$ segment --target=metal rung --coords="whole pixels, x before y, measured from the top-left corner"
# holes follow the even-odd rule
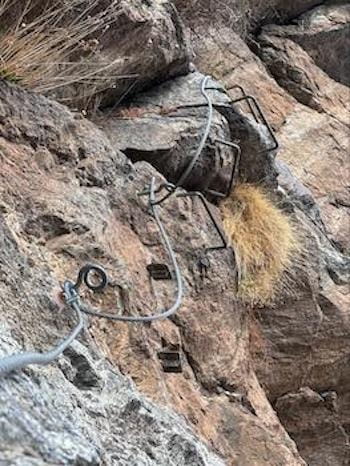
[[[241,93],[241,97],[231,100],[231,104],[236,104],[243,101],[247,102],[248,107],[250,112],[254,119],[257,123],[262,122],[266,128],[271,138],[272,142],[271,147],[267,148],[266,152],[277,150],[279,146],[279,144],[275,135],[260,106],[257,100],[253,96],[246,94],[246,93],[242,86],[234,85],[227,90],[238,89]]]
[[[169,268],[166,264],[158,263],[153,263],[146,266],[149,273],[154,280],[171,280],[172,276]]]
[[[211,86],[207,86],[206,85],[205,90],[215,90],[220,92],[225,93],[225,89],[221,86],[222,87]]]
[[[205,98],[207,103],[206,105],[208,109],[207,117],[207,121],[198,147],[187,166],[179,177],[177,181],[173,184],[171,186],[167,193],[162,196],[157,200],[153,201],[153,205],[158,205],[162,203],[172,195],[173,195],[178,188],[185,185],[185,183],[196,164],[203,151],[206,142],[209,136],[210,131],[212,123],[213,113],[213,105],[211,100],[209,96],[206,92],[207,83],[211,76],[205,76],[201,82],[201,93]],[[160,190],[164,189],[171,185],[167,183],[163,183]],[[147,194],[144,190],[140,195]]]
[[[210,194],[215,197],[222,198],[223,200],[223,198],[227,197],[227,195],[223,193],[222,193],[214,190],[208,189],[204,192],[207,194]]]
[[[196,191],[191,192],[179,193],[178,192],[177,197],[198,197],[202,204],[212,224],[221,240],[221,244],[216,245],[214,246],[206,247],[205,250],[208,251],[218,250],[227,248],[227,241],[225,235],[221,230],[215,218],[210,209],[209,204],[204,196],[202,192]]]

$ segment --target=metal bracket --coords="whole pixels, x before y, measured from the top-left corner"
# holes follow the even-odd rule
[[[150,208],[161,204],[178,190],[178,188],[184,184],[194,167],[203,150],[209,136],[213,115],[213,104],[210,97],[206,91],[218,89],[206,84],[211,77],[205,76],[201,83],[201,93],[205,98],[208,109],[207,122],[197,150],[189,163],[175,184],[166,182],[161,184],[158,188],[154,189],[153,193],[160,193],[163,191],[167,191],[152,201],[150,201]],[[214,143],[224,145],[232,148],[235,152],[232,157],[232,167],[229,180],[227,185],[223,191],[217,191],[209,188],[204,193],[222,199],[229,196],[231,192],[236,178],[237,178],[241,156],[241,149],[239,145],[235,143],[221,139],[216,139]],[[176,194],[179,197],[198,197],[202,203],[211,222],[221,240],[221,244],[205,248],[205,251],[218,250],[227,248],[227,241],[210,209],[209,204],[201,191],[193,191],[191,192]],[[267,128],[275,145],[267,150],[269,151],[278,147],[277,141],[273,133],[256,100],[251,96],[247,95],[241,86],[233,86],[241,91],[242,97],[232,101],[231,104],[241,101],[247,101],[249,109],[255,120],[259,124],[259,117]],[[159,264],[158,266],[148,269],[152,277],[157,280],[168,279],[170,272],[165,269],[163,265]],[[145,195],[150,194],[149,190],[144,190],[138,195]]]
[[[158,199],[153,202],[153,205],[158,205],[162,203],[172,195],[179,187],[183,186],[188,177],[193,169],[203,150],[206,142],[208,138],[212,123],[213,111],[213,106],[211,100],[209,96],[206,92],[206,86],[207,82],[210,78],[210,76],[205,76],[201,83],[201,93],[205,98],[207,102],[208,113],[207,116],[207,121],[198,147],[196,151],[191,160],[175,184],[168,183],[164,183],[158,188],[154,192],[156,193],[165,188],[168,192]],[[146,190],[139,194],[141,195],[146,194]]]
[[[148,323],[156,320],[168,318],[175,313],[180,306],[183,298],[183,281],[181,272],[174,251],[172,247],[167,233],[162,223],[155,204],[155,179],[152,177],[149,190],[149,204],[152,215],[158,227],[162,242],[168,254],[174,274],[174,281],[176,284],[176,296],[172,305],[155,314],[144,316],[120,315],[111,313],[101,312],[93,310],[79,302],[79,309],[83,312],[98,317],[117,321],[132,322],[139,322]],[[107,284],[107,277],[106,273],[101,267],[88,264],[80,270],[76,284],[71,285],[76,292],[83,282],[91,289],[95,291],[101,291]],[[95,275],[95,280],[89,279],[88,275],[91,271]]]
[[[169,268],[167,264],[159,263],[151,263],[146,267],[151,277],[155,280],[170,280],[172,279],[172,275]]]
[[[158,358],[160,359],[162,366],[164,372],[169,373],[182,373],[182,363],[180,351],[180,345],[176,344],[177,345],[172,345],[167,348],[163,350],[158,352]]]
[[[225,140],[217,139],[214,141],[219,144],[225,145],[234,149],[235,149],[236,153],[232,161],[232,166],[231,173],[228,185],[224,192],[220,192],[208,189],[207,188],[206,193],[210,194],[216,197],[225,198],[229,196],[232,190],[233,184],[237,176],[240,162],[241,152],[240,146],[234,143]]]

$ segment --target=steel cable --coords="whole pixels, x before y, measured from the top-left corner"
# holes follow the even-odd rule
[[[66,299],[66,304],[71,306],[75,312],[78,321],[76,325],[69,335],[64,340],[51,350],[43,353],[37,352],[27,352],[11,355],[0,359],[0,377],[5,375],[11,372],[33,364],[46,365],[50,363],[54,360],[69,346],[82,330],[84,326],[84,320],[78,304],[78,296],[75,291],[71,287],[71,283],[67,281],[64,285],[64,292]]]
[[[206,85],[211,76],[205,76],[202,81],[201,86],[201,92],[205,98],[207,102],[208,109],[207,116],[207,121],[198,147],[195,153],[190,162],[178,180],[175,185],[170,185],[172,186],[171,190],[161,198],[159,200],[155,200],[154,203],[156,205],[160,204],[170,197],[176,190],[176,189],[184,184],[190,173],[193,169],[204,148],[209,135],[212,123],[213,113],[213,106],[210,98],[206,91]],[[164,187],[168,186],[164,183]]]
[[[155,180],[153,176],[151,181],[149,193],[149,205],[159,230],[162,242],[167,252],[175,274],[176,287],[177,289],[175,302],[170,308],[160,313],[147,316],[123,316],[107,313],[98,312],[88,308],[80,304],[80,310],[87,314],[116,321],[133,322],[142,322],[144,323],[167,318],[175,313],[181,304],[183,293],[182,276],[178,265],[177,260],[167,233],[166,232],[156,208],[156,204],[154,203],[155,197]]]
[[[148,316],[124,316],[96,311],[87,307],[82,304],[78,292],[79,288],[83,282],[93,291],[100,291],[107,286],[107,275],[103,268],[95,265],[86,265],[80,269],[76,283],[69,281],[64,282],[63,289],[66,305],[71,307],[75,313],[78,321],[72,332],[50,351],[42,353],[38,352],[26,352],[4,357],[0,361],[0,377],[17,370],[33,364],[44,365],[48,364],[57,358],[68,347],[84,328],[84,321],[82,312],[96,317],[104,318],[116,321],[145,323],[167,318],[175,313],[181,304],[183,296],[183,280],[172,245],[158,213],[157,206],[167,199],[185,182],[201,154],[209,136],[213,115],[213,106],[210,98],[206,91],[209,76],[204,76],[201,85],[201,91],[207,102],[208,107],[207,120],[199,145],[193,157],[176,184],[164,183],[155,190],[155,178],[151,178],[150,189],[139,194],[149,194],[149,208],[158,228],[163,245],[167,252],[175,274],[176,290],[176,296],[175,301],[171,307],[159,313]],[[97,285],[90,281],[88,276],[91,271],[96,272],[99,276],[100,281]],[[230,183],[231,188],[239,160],[240,150],[235,160],[235,165]],[[167,189],[168,193],[160,199],[156,201],[155,194],[163,189]],[[192,196],[198,195],[204,200],[203,193],[188,193]],[[217,141],[229,145],[236,146],[235,144],[222,141]],[[211,218],[211,214],[205,206]],[[207,249],[219,249],[217,247]]]
[[[45,365],[50,363],[58,357],[69,346],[82,330],[84,326],[83,312],[94,316],[113,320],[129,322],[149,322],[166,318],[174,314],[181,304],[183,293],[182,278],[175,254],[171,245],[169,238],[161,221],[154,202],[155,198],[155,180],[153,176],[151,181],[149,199],[149,205],[159,230],[163,245],[167,251],[174,270],[177,289],[176,298],[174,304],[168,309],[160,313],[149,316],[120,316],[112,314],[96,312],[87,308],[81,304],[77,290],[84,281],[90,289],[100,289],[106,287],[107,281],[104,270],[97,266],[85,266],[80,270],[76,284],[69,281],[64,281],[64,295],[66,303],[74,310],[78,319],[78,323],[68,336],[59,344],[50,351],[44,353],[36,352],[28,352],[11,355],[0,359],[0,377],[5,375],[13,371],[21,369],[31,364]],[[100,273],[100,279],[102,276],[102,285],[94,285],[88,281],[88,273],[92,270]]]

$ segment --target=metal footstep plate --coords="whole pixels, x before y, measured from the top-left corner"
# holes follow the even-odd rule
[[[164,372],[169,373],[181,373],[182,371],[182,364],[180,352],[180,351],[179,347],[178,349],[166,349],[162,351],[158,352],[158,356],[161,361],[162,367]]]
[[[170,280],[172,279],[172,275],[169,268],[166,264],[158,263],[153,263],[148,265],[147,264],[147,269],[151,277],[155,280]]]

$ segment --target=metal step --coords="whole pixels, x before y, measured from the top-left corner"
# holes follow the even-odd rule
[[[147,269],[151,277],[155,280],[170,280],[172,279],[172,275],[168,266],[168,265],[161,263],[153,263],[148,265],[147,264]]]

